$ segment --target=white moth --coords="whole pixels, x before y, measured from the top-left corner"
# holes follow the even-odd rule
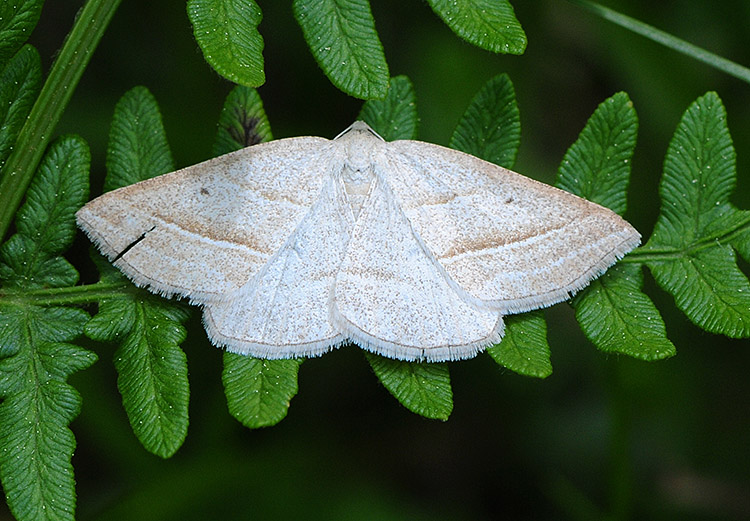
[[[203,306],[205,327],[212,342],[233,352],[271,359],[319,355],[346,342],[394,359],[432,362],[470,358],[501,339],[504,330],[502,316],[551,305],[569,297],[639,244],[640,234],[617,214],[603,207],[459,151],[412,140],[386,142],[364,123],[357,121],[333,140],[316,137],[296,137],[255,145],[199,164],[110,192],[88,203],[77,214],[77,223],[112,262],[136,283],[164,296],[181,295]]]

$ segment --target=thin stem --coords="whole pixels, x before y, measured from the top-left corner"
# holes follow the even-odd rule
[[[138,291],[136,287],[125,281],[113,283],[105,282],[79,286],[59,288],[49,288],[32,290],[24,289],[3,288],[0,292],[0,301],[6,304],[15,304],[45,306],[85,304],[99,301],[103,299],[120,297],[126,294]]]
[[[5,236],[49,141],[55,127],[96,47],[121,0],[89,0],[78,14],[71,31],[66,39],[60,52],[22,130],[14,146],[14,150],[3,168],[3,175],[0,181],[0,241]]]
[[[630,518],[633,496],[633,475],[631,443],[631,418],[625,388],[625,381],[624,368],[621,361],[615,360],[611,367],[611,371],[607,380],[610,408],[611,429],[610,444],[609,502],[610,503],[608,521],[625,521]]]
[[[750,84],[750,69],[701,48],[654,27],[588,0],[567,0],[572,3],[578,5],[603,18],[631,31],[683,54],[689,56]]]
[[[684,257],[692,253],[708,248],[714,247],[718,244],[730,244],[734,239],[747,233],[750,229],[750,214],[732,228],[724,231],[713,236],[704,237],[689,245],[684,247],[669,247],[657,249],[645,246],[636,249],[621,260],[620,262],[629,263],[640,263],[673,261]]]

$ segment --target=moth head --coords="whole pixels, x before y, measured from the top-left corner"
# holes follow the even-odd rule
[[[358,139],[368,139],[377,138],[380,142],[385,140],[367,124],[363,121],[357,120],[333,139],[337,140]]]

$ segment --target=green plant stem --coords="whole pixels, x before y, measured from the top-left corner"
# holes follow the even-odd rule
[[[588,0],[567,0],[572,3],[582,7],[595,14],[622,27],[683,54],[691,57],[750,84],[750,69],[733,62],[642,22]]]
[[[121,0],[88,0],[77,16],[72,29],[67,37],[46,81],[14,146],[14,150],[5,165],[0,183],[0,240],[5,236],[49,141],[55,127],[96,47]]]
[[[742,235],[750,232],[750,212],[746,217],[734,227],[717,235],[703,238],[695,242],[688,247],[684,248],[665,248],[659,249],[647,247],[641,247],[634,250],[620,261],[626,263],[638,263],[671,261],[682,258],[691,253],[699,251],[708,248],[715,247],[717,243],[722,244],[730,244],[733,240]]]
[[[109,283],[101,282],[93,284],[60,288],[49,288],[33,290],[5,288],[0,291],[0,303],[44,306],[85,304],[99,301],[103,299],[120,297],[125,294],[138,291],[136,287],[128,282]]]
[[[607,380],[609,398],[611,427],[610,434],[609,508],[609,514],[606,518],[610,521],[625,521],[629,519],[632,507],[633,481],[633,475],[631,441],[631,417],[624,385],[626,380],[622,361],[614,360],[609,363],[610,369]]]

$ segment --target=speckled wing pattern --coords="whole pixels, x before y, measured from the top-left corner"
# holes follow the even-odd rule
[[[420,237],[452,279],[473,299],[505,314],[523,312],[560,302],[583,287],[640,243],[640,234],[619,216],[608,209],[571,194],[461,152],[431,144],[412,141],[397,141],[389,144],[390,168],[399,174],[389,177],[389,182],[416,235]]]
[[[330,140],[309,137],[273,141],[228,154],[182,170],[150,179],[109,192],[91,201],[75,214],[78,224],[106,256],[139,286],[145,286],[164,296],[179,295],[189,297],[193,302],[204,303],[241,287],[276,254],[317,200],[325,179],[326,163],[319,158],[331,148]]]
[[[231,351],[268,359],[319,355],[350,340],[370,351],[395,359],[432,362],[470,358],[503,337],[503,315],[553,305],[581,289],[639,243],[640,234],[611,210],[469,155],[432,144],[406,140],[387,143],[363,122],[356,122],[334,140],[312,137],[289,138],[249,147],[191,167],[104,194],[83,207],[77,214],[78,224],[109,259],[138,285],[165,296],[181,295],[203,306],[206,329],[212,342]]]

